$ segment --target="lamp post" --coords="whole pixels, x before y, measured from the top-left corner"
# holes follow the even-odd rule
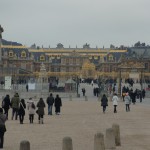
[[[143,70],[141,70],[141,78],[140,82],[141,86],[141,92],[143,89]]]
[[[79,97],[78,88],[79,84],[79,80],[77,75],[76,81],[77,87],[77,97]]]
[[[1,63],[2,55],[1,47],[2,43],[2,33],[4,30],[1,26],[0,24],[0,61]]]
[[[101,88],[101,80],[99,75],[98,80],[98,84],[99,90],[99,94],[100,96]]]

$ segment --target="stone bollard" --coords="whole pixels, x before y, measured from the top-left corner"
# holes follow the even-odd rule
[[[63,140],[62,150],[73,150],[72,141],[73,140],[69,137],[64,137]]]
[[[69,95],[69,100],[72,101],[72,95]]]
[[[121,146],[120,133],[120,128],[118,124],[114,124],[113,123],[112,128],[114,131],[115,138],[115,142],[116,146]]]
[[[21,141],[20,144],[20,150],[30,150],[30,142],[28,141]]]
[[[95,133],[94,140],[94,150],[105,150],[104,139],[104,135],[101,133],[97,133],[96,135]]]
[[[88,99],[86,95],[85,97],[85,101],[88,101]]]
[[[106,142],[105,140],[106,144],[105,142],[106,149],[108,149],[112,150],[116,149],[115,143],[115,139],[114,132],[112,128],[108,128],[110,129],[106,129],[106,140],[105,138]]]

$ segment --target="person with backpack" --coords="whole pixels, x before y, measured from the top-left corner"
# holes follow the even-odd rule
[[[54,98],[52,94],[52,92],[49,97],[47,97],[48,111],[48,115],[52,115],[52,109],[54,102]]]
[[[11,104],[10,102],[10,98],[9,95],[5,95],[7,96],[3,99],[2,103],[2,107],[4,110],[4,114],[6,114],[8,120],[8,112],[10,108]]]
[[[33,98],[29,98],[28,104],[27,109],[28,107],[29,119],[30,123],[33,123],[35,112],[35,108],[36,108],[33,100],[31,99]]]
[[[18,114],[19,116],[20,124],[23,124],[25,114],[25,110],[26,106],[24,98],[23,100],[22,98],[19,104]]]
[[[19,94],[17,93],[15,93],[13,98],[11,100],[12,114],[12,121],[15,114],[15,120],[17,120],[18,116],[18,110],[20,101]]]

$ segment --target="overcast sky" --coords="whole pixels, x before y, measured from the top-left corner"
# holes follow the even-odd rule
[[[57,43],[62,43],[65,48],[69,47],[82,47],[86,43],[90,44],[90,48],[91,47],[95,48],[96,46],[100,48],[103,47],[108,48],[112,44],[116,46],[124,45],[127,46],[131,46],[138,41],[145,42],[146,44],[150,44],[150,0],[0,0],[0,24],[4,29],[3,38],[10,41],[16,41],[23,44],[23,45],[30,46],[35,43],[40,46],[49,47],[56,47]]]

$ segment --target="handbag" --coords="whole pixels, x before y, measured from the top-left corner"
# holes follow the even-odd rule
[[[38,113],[38,108],[36,111],[37,115]]]

